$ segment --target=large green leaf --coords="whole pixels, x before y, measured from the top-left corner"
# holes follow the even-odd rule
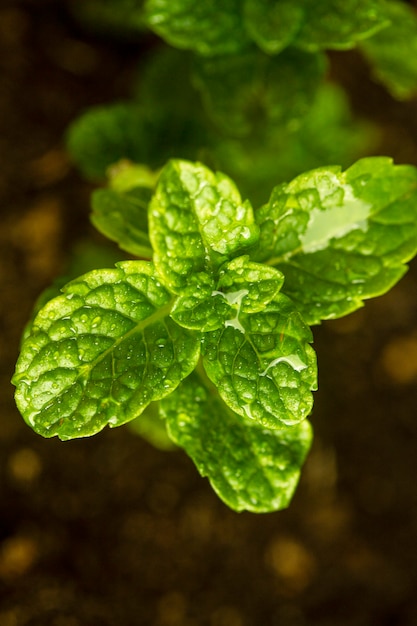
[[[117,426],[135,418],[153,401],[168,395],[194,369],[199,353],[199,341],[189,332],[177,326],[168,316],[172,304],[170,295],[158,281],[152,264],[140,261],[129,261],[118,264],[116,269],[93,271],[68,284],[62,295],[50,301],[38,314],[33,322],[30,334],[24,340],[13,381],[16,386],[16,402],[27,423],[36,431],[46,437],[58,435],[62,440],[91,435],[101,430],[106,424]]]
[[[390,91],[395,97],[400,99],[409,97],[417,91],[417,15],[415,9],[402,2],[391,2],[387,3],[387,10],[390,21],[390,25],[377,34],[361,43],[362,50],[371,63],[372,71],[376,78],[386,85]]]
[[[411,166],[394,166],[388,157],[376,157],[361,160],[344,172],[338,167],[317,169],[299,176],[290,183],[275,188],[268,203],[258,211],[257,216],[261,229],[260,243],[257,258],[279,268],[285,276],[284,291],[291,297],[308,323],[314,324],[323,319],[339,317],[360,307],[364,299],[382,294],[392,287],[406,271],[405,262],[411,259],[417,251],[417,170]]]
[[[210,0],[210,2],[196,2],[192,0],[147,0],[144,8],[148,26],[169,43],[179,48],[193,50],[203,55],[228,54],[238,52],[249,43],[249,39],[243,27],[240,6],[240,0]]]
[[[208,376],[217,388],[221,397],[230,408],[241,416],[252,419],[269,428],[278,428],[284,425],[293,425],[303,420],[310,413],[313,402],[311,391],[317,389],[315,352],[308,343],[312,341],[311,332],[290,300],[280,293],[261,311],[254,313],[244,313],[242,304],[248,293],[247,289],[235,294],[233,315],[224,324],[224,328],[203,334],[202,343],[203,364]]]
[[[178,160],[170,162],[163,170],[149,209],[149,226],[150,238],[155,252],[154,260],[158,270],[166,285],[176,293],[180,293],[186,287],[190,277],[197,272],[213,272],[225,261],[243,252],[254,245],[258,238],[258,228],[254,221],[252,207],[248,201],[243,202],[237,189],[232,181],[222,173],[215,173],[202,165]]]
[[[289,503],[299,480],[300,470],[311,444],[312,433],[308,420],[298,425],[277,430],[269,430],[250,422],[245,421],[226,407],[215,392],[209,391],[194,373],[180,385],[176,391],[160,403],[162,416],[166,418],[168,432],[172,440],[184,449],[193,460],[202,476],[207,476],[214,490],[227,505],[236,511],[267,512],[285,508]]]

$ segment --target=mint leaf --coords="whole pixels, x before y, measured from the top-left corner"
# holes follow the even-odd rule
[[[121,249],[139,257],[151,258],[153,253],[149,240],[148,231],[148,207],[152,194],[150,189],[140,187],[124,193],[109,189],[96,190],[92,195],[92,210],[91,221],[99,231],[110,239],[117,242]]]
[[[216,393],[210,392],[193,373],[178,388],[173,394],[161,401],[161,414],[167,421],[167,429],[172,440],[184,449],[194,462],[202,476],[207,476],[214,490],[227,505],[237,511],[266,512],[278,510],[288,506],[299,479],[300,469],[311,445],[312,433],[309,423],[305,421],[297,426],[285,427],[279,430],[268,430],[253,423],[244,421],[225,406]]]
[[[251,262],[248,255],[237,258],[226,264],[221,269],[217,286],[217,290],[223,292],[223,296],[228,302],[233,301],[242,290],[247,291],[247,294],[242,298],[240,310],[244,313],[252,313],[262,311],[273,299],[278,293],[281,288],[284,281],[284,277],[282,273],[273,268],[257,263]]]
[[[219,329],[225,325],[230,325],[230,320],[235,318],[237,310],[250,313],[261,311],[271,301],[281,288],[284,278],[282,274],[274,268],[251,262],[248,256],[242,256],[224,265],[220,270],[217,284],[207,274],[198,275],[191,277],[189,282],[175,302],[170,315],[177,323],[186,328],[207,332]]]
[[[240,0],[212,0],[208,2],[196,2],[192,0],[147,0],[145,7],[145,14],[148,26],[170,44],[178,48],[194,50],[200,54],[209,56],[214,55],[236,53],[250,43],[243,27],[240,8]]]
[[[221,397],[230,408],[241,416],[252,419],[269,428],[278,428],[284,424],[291,425],[300,422],[310,413],[313,401],[311,391],[316,389],[316,366],[315,353],[309,344],[312,340],[311,332],[290,300],[282,294],[278,294],[262,311],[249,314],[242,312],[243,303],[248,291],[243,290],[234,294],[234,316],[227,320],[222,329],[203,334],[202,341],[203,364],[209,378],[216,386]]]
[[[16,402],[27,423],[37,432],[46,437],[57,435],[62,439],[87,436],[98,432],[106,425],[117,426],[135,418],[152,402],[172,392],[182,380],[194,369],[199,353],[199,341],[193,335],[177,326],[168,316],[172,304],[170,295],[158,281],[152,264],[140,261],[129,261],[118,264],[116,269],[93,271],[70,283],[64,289],[64,294],[50,301],[36,316],[30,334],[24,341],[13,381],[16,386]]]
[[[311,52],[326,49],[346,49],[354,47],[360,41],[371,36],[389,24],[389,18],[387,14],[385,1],[381,0],[328,0],[321,2],[314,0],[303,0],[305,14],[303,23],[294,41],[295,45]]]
[[[308,113],[310,106],[326,67],[325,58],[320,54],[308,54],[300,50],[290,49],[275,57],[269,57],[256,50],[251,50],[241,54],[212,58],[199,58],[195,64],[195,85],[200,91],[208,113],[219,128],[229,135],[243,136],[253,133],[258,134],[260,129],[266,126],[270,132],[270,126],[294,126]]]
[[[155,264],[166,285],[175,293],[180,293],[186,286],[190,276],[197,272],[214,272],[225,261],[253,246],[258,240],[258,228],[254,221],[252,208],[248,201],[242,202],[239,192],[232,181],[222,173],[214,173],[203,165],[177,160],[169,163],[162,171],[157,188],[149,207],[149,220],[150,238],[155,252],[154,257]]]
[[[276,0],[245,0],[243,11],[246,28],[251,37],[263,51],[269,54],[276,54],[282,51],[285,47],[291,43],[300,27],[304,16],[304,12],[301,3],[294,2],[294,0],[281,0],[277,3]]]
[[[343,173],[339,167],[317,169],[299,176],[290,183],[275,187],[268,204],[258,210],[257,217],[261,230],[260,243],[257,258],[277,267],[285,276],[284,292],[291,297],[309,325],[319,323],[321,319],[340,317],[360,307],[363,300],[384,293],[396,283],[406,271],[405,262],[412,258],[417,250],[417,223],[415,217],[417,197],[417,170],[411,166],[394,166],[388,157],[374,157],[360,160]]]
[[[181,295],[177,298],[171,311],[171,316],[179,325],[189,329],[206,332],[218,329],[223,326],[224,322],[230,315],[230,306],[225,299],[213,297],[216,293],[214,279],[204,273],[191,276],[188,285],[184,287]]]
[[[389,89],[393,96],[399,99],[404,99],[413,95],[417,90],[417,17],[415,9],[402,2],[391,2],[386,3],[387,13],[391,22],[389,26],[369,39],[361,43],[361,49],[371,64],[372,74]]]

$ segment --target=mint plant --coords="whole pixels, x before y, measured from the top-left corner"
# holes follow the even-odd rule
[[[406,272],[406,263],[417,253],[417,223],[414,216],[417,197],[417,168],[394,165],[388,157],[364,158],[343,172],[338,166],[312,170],[274,188],[268,202],[255,209],[243,198],[230,178],[199,163],[173,159],[157,175],[137,165],[117,172],[109,188],[96,191],[93,197],[93,223],[132,255],[149,259],[121,261],[112,269],[93,270],[63,286],[62,293],[41,307],[25,332],[14,378],[17,404],[26,422],[39,434],[64,440],[96,434],[106,426],[115,427],[129,422],[165,424],[168,437],[187,452],[202,475],[207,477],[220,498],[235,511],[267,512],[288,506],[313,437],[309,417],[317,384],[316,360],[310,326],[348,313],[362,306],[363,300],[384,293]]]

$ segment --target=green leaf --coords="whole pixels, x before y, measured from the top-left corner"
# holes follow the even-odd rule
[[[361,43],[361,48],[366,57],[370,61],[373,74],[379,80],[388,88],[393,96],[399,99],[410,98],[417,90],[417,16],[415,8],[401,2],[391,2],[386,5],[387,11],[391,24],[386,28],[369,39]]]
[[[140,261],[129,261],[118,264],[116,269],[93,271],[70,283],[64,289],[64,294],[50,301],[38,314],[33,323],[31,333],[24,341],[13,381],[16,386],[16,402],[27,423],[37,432],[46,437],[57,435],[62,439],[88,436],[100,431],[106,425],[117,426],[135,418],[152,402],[170,394],[194,368],[199,355],[199,342],[194,335],[178,327],[168,316],[172,304],[170,295],[158,281],[152,264]]]
[[[270,303],[280,290],[284,281],[284,276],[274,268],[268,267],[262,264],[251,262],[248,255],[237,258],[226,264],[221,269],[217,289],[228,302],[233,301],[239,293],[243,290],[247,292],[241,302],[240,310],[244,313],[253,313],[261,311]]]
[[[148,231],[148,207],[152,194],[151,190],[142,187],[134,189],[124,193],[108,189],[99,189],[92,193],[92,210],[91,221],[99,231],[110,239],[117,242],[121,249],[139,257],[151,258],[153,253],[149,240]]]
[[[249,40],[243,26],[240,7],[240,0],[212,0],[208,2],[196,2],[192,0],[147,0],[145,7],[145,13],[148,26],[156,33],[172,45],[179,48],[193,50],[200,54],[209,56],[223,54],[230,54],[238,52],[248,44]]]
[[[381,0],[327,0],[319,2],[315,0],[303,0],[305,14],[303,23],[294,41],[294,45],[298,46],[310,52],[326,49],[348,49],[353,47],[360,41],[371,36],[389,24],[389,18],[387,14],[385,1]]]
[[[360,307],[363,300],[384,293],[398,281],[407,269],[404,263],[413,257],[417,250],[417,227],[416,214],[417,192],[417,170],[411,166],[394,166],[391,159],[384,157],[361,159],[344,173],[338,167],[317,169],[299,176],[290,183],[275,188],[268,203],[257,212],[261,233],[257,258],[279,268],[285,276],[284,292],[291,297],[309,325],[319,323],[321,319],[340,317]]]
[[[181,295],[177,298],[171,311],[171,317],[181,326],[185,328],[206,332],[218,329],[223,326],[224,322],[230,315],[230,306],[226,300],[222,298],[213,297],[216,293],[214,279],[206,274],[202,273],[190,277],[188,283],[182,291]]]
[[[199,272],[213,273],[223,263],[256,244],[258,237],[258,228],[254,221],[252,208],[248,201],[242,202],[239,192],[232,181],[222,173],[214,173],[203,165],[177,160],[169,163],[162,171],[157,188],[150,205],[149,214],[150,239],[154,249],[154,262],[166,285],[175,293],[181,293],[186,286],[190,276]]]
[[[222,329],[203,335],[202,344],[203,364],[209,378],[216,386],[224,402],[234,411],[243,417],[250,418],[269,428],[278,428],[283,425],[292,425],[301,421],[310,413],[313,402],[311,391],[316,389],[316,364],[315,353],[309,344],[312,340],[311,332],[292,303],[286,296],[279,294],[260,312],[249,314],[242,312],[242,304],[248,292],[243,290],[236,295],[234,317],[226,321]]]
[[[248,256],[242,256],[235,259],[221,267],[217,284],[207,274],[191,276],[189,282],[175,302],[170,315],[177,323],[186,328],[206,332],[217,330],[225,325],[230,325],[230,320],[236,316],[236,311],[247,312],[251,313],[261,311],[275,296],[279,291],[283,283],[284,278],[282,274],[274,268],[251,262]]]
[[[251,37],[263,51],[269,54],[276,54],[282,51],[294,38],[301,25],[304,14],[302,5],[292,0],[281,0],[278,2],[275,0],[245,0],[244,7],[244,16],[246,28]]]
[[[175,392],[161,402],[161,414],[167,421],[168,432],[173,441],[184,449],[194,462],[202,476],[207,476],[214,490],[227,505],[236,511],[269,512],[287,507],[298,483],[301,467],[311,445],[312,435],[310,424],[306,421],[298,425],[277,430],[268,430],[255,424],[244,421],[225,406],[216,393],[210,393],[194,373],[182,383]]]
[[[269,57],[253,49],[239,55],[231,55],[222,57],[197,59],[195,65],[195,85],[201,92],[204,103],[208,113],[219,128],[228,135],[244,136],[253,133],[259,134],[260,128],[272,126],[295,126],[308,112],[326,66],[325,59],[321,54],[310,54],[294,49],[289,49],[275,57]]]

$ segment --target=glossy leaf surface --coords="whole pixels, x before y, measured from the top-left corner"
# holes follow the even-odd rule
[[[258,227],[255,223],[252,208],[248,201],[243,202],[237,189],[232,181],[222,173],[215,173],[204,166],[183,161],[171,161],[163,170],[149,209],[149,220],[150,238],[155,252],[154,261],[166,285],[176,293],[180,293],[187,284],[189,277],[198,272],[212,273],[225,261],[253,246],[258,240]]]
[[[167,429],[172,440],[184,449],[193,460],[202,476],[207,476],[214,490],[227,505],[236,511],[267,512],[285,508],[289,503],[299,479],[300,470],[311,444],[312,434],[310,424],[306,421],[298,425],[277,430],[268,430],[256,424],[245,421],[226,407],[217,394],[210,392],[195,374],[182,383],[174,393],[161,402],[161,414],[167,421]]]
[[[344,172],[337,167],[314,170],[298,177],[290,183],[281,185],[274,190],[269,203],[260,209],[257,215],[261,228],[261,234],[258,258],[279,268],[285,276],[284,292],[290,296],[308,323],[314,324],[323,319],[339,317],[362,306],[362,300],[384,293],[398,281],[406,270],[405,262],[412,258],[417,250],[417,224],[416,220],[417,190],[417,170],[410,166],[394,166],[389,158],[376,157],[361,160]]]
[[[249,418],[269,428],[278,428],[284,424],[291,425],[302,421],[311,411],[313,400],[311,391],[317,389],[315,352],[308,343],[312,341],[311,331],[302,319],[292,303],[286,296],[279,294],[260,312],[250,314],[242,313],[242,308],[247,292],[243,291],[235,299],[233,317],[226,321],[222,329],[203,335],[202,344],[203,364],[209,378],[215,385],[224,402],[235,412],[244,417]]]
[[[106,425],[117,426],[135,418],[153,401],[166,396],[194,369],[199,353],[199,343],[194,336],[176,325],[167,317],[171,306],[171,296],[159,283],[151,263],[132,261],[120,263],[116,269],[93,271],[70,283],[64,289],[64,294],[50,301],[36,316],[30,334],[24,341],[14,377],[17,404],[25,419],[34,430],[46,437],[57,435],[62,439],[93,435]]]

